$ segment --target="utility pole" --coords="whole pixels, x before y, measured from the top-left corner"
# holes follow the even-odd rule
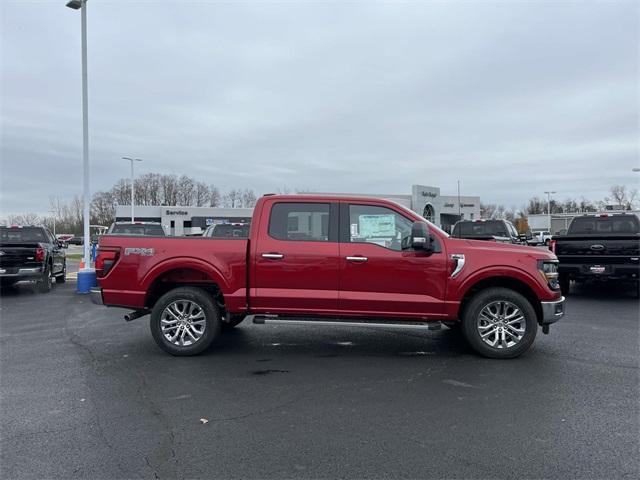
[[[548,200],[548,213],[547,211],[548,219],[548,224],[549,232],[551,232],[551,220],[550,203],[551,195],[557,193],[556,191],[546,191],[543,193],[547,194]]]
[[[142,159],[126,157],[122,157],[122,159],[126,160],[131,162],[131,223],[134,223],[134,167],[134,162],[142,162]]]
[[[458,180],[457,183],[457,189],[458,207],[458,212],[459,220],[461,220],[461,212],[460,193],[460,180]]]

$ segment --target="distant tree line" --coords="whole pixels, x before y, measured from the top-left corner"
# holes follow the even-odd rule
[[[135,179],[134,186],[135,206],[149,206],[153,205],[246,208],[253,207],[258,199],[255,193],[252,189],[233,189],[223,193],[219,188],[185,175],[180,176],[168,174],[146,173]],[[50,209],[51,215],[43,216],[33,213],[9,215],[5,222],[12,224],[45,224],[52,230],[55,221],[55,232],[81,234],[83,227],[83,199],[77,195],[67,202],[63,202],[57,197],[50,197]],[[131,183],[129,179],[120,179],[111,189],[97,192],[93,195],[90,210],[90,224],[108,226],[115,220],[116,206],[121,205],[131,205]]]
[[[620,206],[624,210],[631,210],[637,207],[640,199],[638,189],[630,189],[623,185],[615,185],[609,188],[609,194],[602,200],[594,202],[583,197],[579,199],[568,198],[562,201],[551,198],[548,206],[546,198],[536,196],[529,199],[527,203],[518,208],[514,206],[508,207],[499,204],[489,203],[481,203],[481,218],[491,218],[515,221],[519,218],[525,218],[533,214],[546,214],[550,210],[551,214],[566,213],[585,213],[601,211],[610,205]]]

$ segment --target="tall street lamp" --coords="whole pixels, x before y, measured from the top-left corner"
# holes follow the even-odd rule
[[[55,238],[56,232],[56,210],[51,210],[48,212],[52,213],[53,225],[53,234]]]
[[[549,232],[551,232],[551,220],[550,203],[551,195],[557,193],[556,191],[546,191],[543,193],[547,194],[548,200],[548,218],[549,228]]]
[[[88,93],[87,70],[87,33],[86,4],[87,0],[71,0],[65,5],[72,9],[81,11],[81,38],[82,78],[82,99],[83,121],[83,204],[84,262],[85,268],[90,267],[90,230],[89,232],[90,218],[89,166],[88,131]]]
[[[131,221],[133,224],[134,220],[134,162],[142,162],[142,159],[126,157],[122,157],[122,159],[126,160],[131,162]]]

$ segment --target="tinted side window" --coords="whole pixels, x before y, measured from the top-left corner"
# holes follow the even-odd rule
[[[389,249],[400,251],[402,239],[410,235],[413,223],[412,221],[390,209],[383,207],[363,205],[349,205],[349,238],[351,243],[373,243]]]
[[[274,204],[271,210],[268,233],[272,237],[279,240],[296,241],[320,241],[325,242],[329,241],[329,219],[330,205],[327,203],[294,203],[284,202]]]

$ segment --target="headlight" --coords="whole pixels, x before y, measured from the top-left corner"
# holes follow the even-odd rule
[[[560,288],[558,280],[559,273],[558,272],[558,261],[540,260],[538,263],[538,269],[551,289],[553,290],[557,290]]]

